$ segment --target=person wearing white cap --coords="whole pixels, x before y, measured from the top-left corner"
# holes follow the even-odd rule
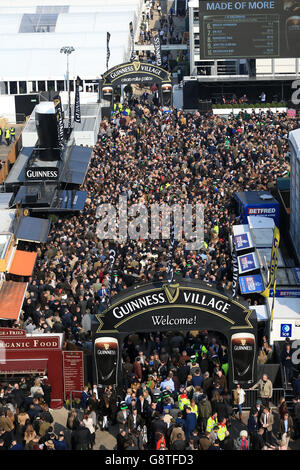
[[[241,432],[240,430],[240,435],[238,439],[237,437],[236,444],[236,450],[249,450],[249,444],[248,433],[246,430],[242,430]]]

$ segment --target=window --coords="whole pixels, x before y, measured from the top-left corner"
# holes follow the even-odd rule
[[[15,81],[11,81],[13,82],[9,82],[10,88],[10,94],[17,94],[17,82]]]
[[[54,91],[55,89],[55,81],[47,81],[47,87],[48,91]]]
[[[19,30],[19,33],[32,33],[51,32],[55,31],[56,24],[58,16],[57,14],[23,14]]]
[[[45,91],[45,81],[38,81],[38,91]]]
[[[19,92],[20,94],[25,93],[23,94],[27,93],[27,85],[26,81],[20,81],[19,84]]]
[[[57,91],[64,91],[64,80],[58,80],[57,83]]]

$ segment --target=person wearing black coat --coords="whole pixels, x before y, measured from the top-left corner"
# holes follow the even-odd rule
[[[264,428],[261,427],[258,432],[255,432],[252,436],[252,440],[250,441],[251,445],[251,450],[261,450],[264,448],[265,444],[265,442],[263,436],[264,432]]]
[[[186,446],[186,443],[184,439],[176,439],[171,446],[170,450],[174,450],[181,451],[185,450]]]
[[[177,377],[179,378],[180,384],[185,384],[190,371],[190,367],[184,362],[183,363],[182,362],[177,370]]]
[[[211,401],[212,409],[212,414],[216,413],[217,411],[218,415],[218,418],[219,422],[222,422],[224,418],[229,418],[228,411],[226,405],[222,396],[220,396],[216,399],[213,398]]]
[[[157,437],[160,433],[165,436],[167,429],[167,425],[161,418],[160,414],[158,413],[157,413],[151,423],[150,430],[152,446],[154,447],[156,440],[156,435]]]
[[[82,422],[81,421],[79,428],[76,430],[72,431],[71,438],[71,444],[72,450],[88,450],[89,448],[90,438],[90,434],[91,434],[88,428],[84,426]]]
[[[11,395],[14,399],[16,403],[18,408],[19,408],[24,404],[25,400],[25,396],[23,392],[19,387],[19,385],[20,384],[16,383],[14,385],[13,391],[12,389]]]
[[[121,429],[120,430],[116,437],[117,443],[116,450],[119,451],[123,451],[124,449],[124,444],[126,443],[127,439],[127,435],[125,430]]]

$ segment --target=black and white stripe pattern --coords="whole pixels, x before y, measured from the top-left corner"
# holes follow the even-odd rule
[[[135,51],[134,34],[133,24],[131,21],[129,24],[130,35],[131,37],[131,54],[130,61],[134,61],[135,59]]]
[[[75,96],[74,115],[74,121],[80,123],[81,121],[80,99],[79,87],[80,85],[80,79],[78,76],[76,80]]]
[[[110,56],[110,51],[109,44],[111,35],[108,31],[107,34],[107,49],[106,64],[106,69],[108,69],[109,60]]]

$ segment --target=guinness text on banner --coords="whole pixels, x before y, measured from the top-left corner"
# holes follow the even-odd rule
[[[80,101],[80,94],[79,89],[80,83],[80,79],[78,76],[76,80],[75,97],[74,116],[74,121],[80,123],[81,123],[81,118]]]
[[[59,95],[58,98],[54,99],[55,110],[56,114],[57,123],[58,139],[59,147],[62,149],[64,146],[64,128],[62,112],[62,108],[61,99]]]
[[[135,52],[134,35],[133,24],[134,23],[130,22],[129,25],[131,41],[131,55],[130,60],[131,62],[135,60]]]
[[[106,64],[106,69],[108,69],[108,67],[110,56],[110,51],[109,44],[111,35],[108,31],[107,34],[107,49]]]
[[[153,30],[152,33],[152,42],[154,47],[155,59],[155,64],[158,66],[162,66],[162,61],[161,44],[159,32],[155,30]]]

